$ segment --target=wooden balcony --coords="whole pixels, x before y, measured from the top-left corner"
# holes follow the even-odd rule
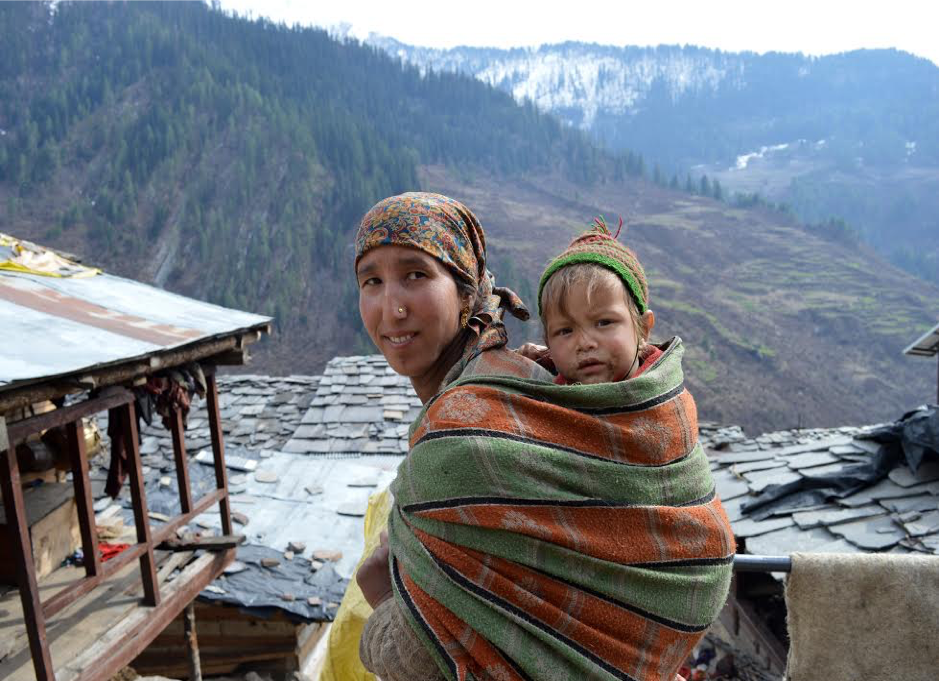
[[[19,681],[95,681],[109,678],[140,653],[234,558],[234,548],[203,552],[158,550],[161,544],[176,537],[177,530],[217,503],[224,534],[232,534],[217,386],[212,367],[206,367],[207,405],[217,487],[200,499],[193,499],[188,476],[182,418],[177,411],[171,422],[181,513],[154,530],[150,526],[140,453],[133,391],[114,385],[78,403],[7,425],[0,415],[0,485],[11,544],[0,549],[11,552],[16,566],[18,588],[0,597],[0,678]],[[84,557],[83,567],[63,567],[37,582],[15,447],[30,436],[54,427],[65,427]],[[116,410],[127,454],[130,490],[137,542],[107,562],[100,561],[82,418],[107,410]]]

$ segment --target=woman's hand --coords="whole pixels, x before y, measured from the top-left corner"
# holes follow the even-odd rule
[[[392,596],[392,590],[389,566],[389,556],[388,535],[385,530],[380,536],[380,544],[362,564],[356,574],[356,580],[366,600],[373,609]]]

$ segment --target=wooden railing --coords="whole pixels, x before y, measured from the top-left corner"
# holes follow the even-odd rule
[[[181,513],[153,531],[150,527],[140,452],[134,394],[124,387],[105,388],[97,395],[78,403],[6,425],[0,415],[0,487],[13,546],[13,555],[31,654],[37,681],[56,681],[46,634],[46,621],[83,596],[134,560],[139,559],[144,595],[142,604],[155,608],[153,627],[157,633],[177,614],[176,609],[162,608],[154,551],[162,542],[175,536],[176,531],[215,504],[219,504],[223,534],[232,535],[232,528],[217,387],[213,367],[206,366],[207,393],[206,398],[217,488],[194,503],[190,486],[181,412],[176,411],[170,422],[180,500]],[[17,445],[36,433],[63,425],[66,431],[84,559],[85,575],[42,603],[40,598],[16,454]],[[127,455],[131,499],[138,542],[105,563],[100,562],[88,462],[81,418],[116,408]]]

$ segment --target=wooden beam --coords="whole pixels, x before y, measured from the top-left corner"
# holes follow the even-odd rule
[[[132,505],[134,513],[138,544],[146,546],[140,557],[140,562],[144,591],[144,602],[151,606],[159,606],[160,598],[159,587],[157,580],[142,468],[139,446],[135,405],[132,401],[120,408],[121,430],[124,438],[129,472]]]
[[[55,681],[98,681],[109,678],[133,660],[207,585],[213,581],[234,558],[234,550],[224,552],[204,554],[186,567],[180,575],[166,586],[162,603],[157,609],[139,608],[109,631],[96,643],[61,669]]]
[[[233,530],[230,509],[230,504],[227,492],[227,474],[224,455],[224,445],[218,397],[217,383],[215,373],[213,372],[206,376],[207,387],[206,398],[206,408],[209,420],[209,426],[214,459],[214,467],[216,478],[216,487],[221,490],[225,490],[225,494],[219,504],[223,534],[229,535],[233,534]]]
[[[29,436],[51,428],[64,426],[77,420],[127,403],[134,399],[133,393],[121,387],[114,387],[103,390],[100,395],[66,407],[51,410],[8,425],[10,440],[23,441]]]
[[[186,539],[181,538],[165,540],[158,545],[158,550],[173,551],[209,550],[210,551],[225,550],[237,547],[245,541],[246,537],[243,535],[224,535],[226,536],[204,537],[194,537]]]
[[[78,418],[66,426],[68,448],[71,461],[71,467],[83,552],[83,562],[87,576],[96,576],[100,571],[101,564],[97,549],[98,540],[89,475],[89,469],[85,447],[85,438],[82,418]]]
[[[91,591],[99,584],[114,574],[134,560],[140,558],[147,548],[143,545],[136,543],[101,565],[98,574],[92,577],[86,577],[64,588],[43,603],[43,611],[46,618],[50,618],[66,607]]]
[[[43,605],[44,616],[49,618],[92,590],[100,583],[134,560],[140,558],[148,548],[142,544],[135,544],[102,565],[99,574],[94,577],[87,577],[63,589],[46,601]],[[226,494],[226,490],[216,490],[203,496],[195,505],[190,513],[177,516],[159,528],[152,531],[151,542],[156,545],[175,535],[176,531],[219,501]],[[158,574],[158,583],[163,581]]]
[[[196,623],[194,603],[190,602],[186,607],[183,614],[184,634],[186,640],[189,668],[189,681],[202,681],[202,677],[198,642],[196,631]]]
[[[256,328],[237,332],[225,337],[195,342],[183,347],[156,353],[147,358],[84,370],[79,374],[42,379],[26,384],[0,391],[0,415],[35,403],[73,393],[89,387],[103,387],[131,382],[139,376],[147,375],[161,369],[170,368],[195,361],[211,361],[212,356],[242,347],[259,339],[261,333],[270,333],[270,324],[265,324]]]
[[[192,498],[185,443],[182,410],[173,406],[170,421],[179,497],[182,513],[189,513],[192,508]]]
[[[11,439],[0,453],[0,484],[7,522],[12,540],[12,549],[17,572],[17,579],[33,664],[37,681],[56,681],[47,640],[45,623],[35,571],[32,548],[27,525],[26,514],[15,451],[16,439]]]

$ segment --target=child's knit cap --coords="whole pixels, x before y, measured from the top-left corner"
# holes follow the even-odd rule
[[[634,252],[618,242],[619,228],[615,235],[611,234],[602,216],[594,219],[593,226],[573,241],[567,249],[550,263],[541,278],[538,291],[538,302],[539,314],[542,314],[541,303],[541,294],[547,282],[552,275],[563,267],[584,263],[596,264],[607,268],[620,277],[636,304],[640,314],[644,314],[648,307],[648,286],[643,268]]]

